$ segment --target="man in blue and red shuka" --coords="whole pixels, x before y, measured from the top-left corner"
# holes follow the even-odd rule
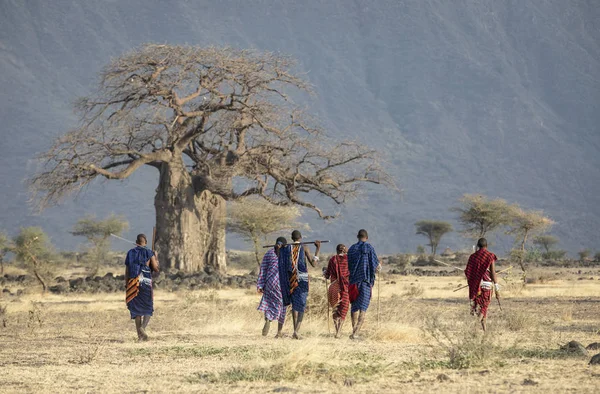
[[[478,250],[470,256],[465,271],[464,270],[469,286],[469,296],[472,315],[476,315],[480,317],[483,330],[486,331],[486,322],[487,312],[491,299],[492,289],[495,289],[497,298],[499,299],[499,286],[497,283],[495,268],[496,255],[487,250],[487,240],[484,238],[480,238],[477,244]]]
[[[301,339],[299,332],[306,306],[309,287],[309,279],[307,265],[307,260],[314,268],[319,259],[320,241],[315,241],[316,250],[314,257],[301,243],[302,238],[301,233],[297,230],[292,231],[292,239],[293,243],[282,247],[279,252],[279,261],[280,277],[282,296],[284,306],[292,304],[292,315],[294,326],[293,339]]]
[[[139,341],[146,341],[148,337],[145,330],[149,322],[154,310],[153,305],[152,272],[159,272],[159,265],[155,252],[146,247],[147,241],[145,234],[139,234],[136,239],[136,247],[130,250],[127,254],[125,264],[126,303],[131,315],[131,319],[135,320],[136,328]]]
[[[366,230],[362,229],[357,234],[358,242],[350,247],[348,251],[348,266],[350,274],[349,281],[350,285],[349,290],[351,305],[351,317],[353,329],[350,339],[358,339],[358,333],[364,322],[367,310],[369,306],[375,279],[376,273],[379,269],[379,262],[374,248],[368,241],[368,234]],[[356,298],[352,295],[357,292]]]

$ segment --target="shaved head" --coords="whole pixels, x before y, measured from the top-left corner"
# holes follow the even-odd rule
[[[302,240],[302,236],[300,232],[301,231],[296,230],[294,230],[291,236],[293,241],[295,242],[300,240],[301,238]]]
[[[484,238],[480,238],[477,243],[477,247],[480,248],[487,248],[488,244],[487,240]]]

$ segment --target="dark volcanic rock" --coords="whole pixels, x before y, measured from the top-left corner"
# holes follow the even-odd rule
[[[589,363],[591,365],[600,365],[600,353],[595,355],[591,358],[591,359]]]
[[[66,283],[63,282],[49,287],[49,291],[52,293],[57,294],[63,294],[69,292],[69,288]]]
[[[588,350],[600,350],[600,343],[596,342],[590,344],[585,348]]]
[[[572,341],[561,347],[562,350],[575,355],[587,356],[588,354],[587,350],[586,349],[582,344],[576,341]]]
[[[82,286],[83,288],[84,279],[82,278],[75,278],[77,279],[73,279],[69,280],[69,285],[72,290],[76,290],[81,288]]]
[[[529,386],[539,385],[538,384],[538,382],[531,379],[525,379],[522,383],[522,385]]]

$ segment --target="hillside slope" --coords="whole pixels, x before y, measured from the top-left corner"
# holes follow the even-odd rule
[[[41,224],[60,247],[73,247],[78,241],[67,233],[78,217],[91,212],[101,217],[111,212],[124,214],[131,222],[131,234],[151,229],[153,221],[154,170],[148,169],[123,182],[98,182],[77,199],[36,216],[30,212],[23,180],[35,169],[34,154],[48,147],[53,138],[76,123],[69,103],[92,90],[97,72],[110,58],[144,42],[158,42],[251,47],[288,53],[299,59],[299,68],[316,87],[317,96],[308,104],[334,138],[351,138],[373,145],[384,153],[403,191],[402,195],[368,188],[361,199],[342,211],[342,219],[325,225],[308,213],[314,236],[350,243],[358,227],[368,227],[379,250],[390,252],[411,249],[425,241],[414,235],[414,221],[426,218],[454,220],[449,209],[464,192],[480,192],[517,202],[528,208],[544,209],[557,223],[554,233],[562,239],[562,247],[574,252],[583,247],[598,247],[595,229],[600,217],[600,7],[594,0],[565,2],[557,0],[515,1],[464,1],[460,7],[443,0],[381,1],[315,1],[309,6],[290,1],[234,1],[208,2],[144,0],[128,1],[4,1],[0,4],[0,117],[3,126],[0,147],[0,226],[14,233],[19,226]],[[463,247],[470,243],[455,234],[444,240],[442,246]]]

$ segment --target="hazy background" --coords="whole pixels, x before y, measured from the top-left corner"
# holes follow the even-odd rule
[[[600,218],[600,7],[599,1],[522,0],[302,1],[204,1],[122,0],[66,1],[0,0],[0,228],[14,234],[20,226],[41,225],[59,248],[74,248],[81,241],[67,233],[78,218],[91,213],[101,218],[110,213],[123,214],[131,223],[130,237],[139,232],[150,232],[154,222],[153,200],[157,177],[155,170],[145,169],[126,181],[97,182],[84,194],[36,217],[29,209],[24,181],[35,169],[34,155],[50,146],[52,139],[75,124],[70,105],[76,97],[88,94],[94,87],[96,73],[109,59],[145,42],[219,45],[277,51],[295,56],[318,95],[307,104],[333,137],[356,139],[381,150],[389,162],[389,169],[403,189],[402,195],[371,189],[343,212],[343,218],[329,224],[318,221],[312,212],[305,215],[313,229],[310,235],[350,244],[360,226],[368,228],[376,248],[387,253],[413,250],[426,239],[414,234],[414,221],[424,218],[454,221],[455,215],[448,210],[463,193],[482,193],[544,211],[557,222],[552,233],[561,238],[561,247],[573,253],[584,247],[599,248],[598,225]],[[468,246],[471,242],[454,233],[443,239],[439,248]],[[227,247],[241,248],[240,240],[230,236]],[[500,252],[507,250],[511,244],[498,239],[496,245]]]

